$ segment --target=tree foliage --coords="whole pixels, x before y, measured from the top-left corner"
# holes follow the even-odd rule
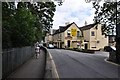
[[[115,2],[109,3],[111,2],[106,2],[102,5],[104,6],[100,6],[100,4],[96,2],[93,3],[93,7],[96,9],[95,13],[96,15],[94,19],[95,22],[106,24],[107,25],[103,26],[102,30],[104,30],[101,32],[105,33],[106,31],[106,34],[112,33],[113,35],[114,31],[114,28],[117,28],[116,39],[116,55],[115,53],[116,56],[115,61],[120,64],[120,37],[118,37],[118,33],[119,29],[118,31],[119,28],[117,27],[120,27],[115,25],[120,25],[120,1],[117,2]],[[115,57],[113,56],[111,55],[111,57]]]
[[[39,40],[41,40],[45,31],[49,31],[49,30],[52,26],[53,19],[52,19],[54,15],[56,5],[52,2],[39,2],[32,4],[29,2],[19,2],[17,5],[17,9],[14,2],[3,2],[2,5],[2,33],[3,37],[2,35],[3,48],[19,47],[33,45],[33,43]]]
[[[120,23],[120,1],[118,2],[104,2],[103,5],[100,5],[99,2],[95,1],[97,2],[93,2],[93,7],[96,11],[95,12],[94,22],[97,23],[101,23],[105,25],[102,27],[102,31],[103,33],[108,35],[111,34],[113,35],[115,32],[116,24]]]

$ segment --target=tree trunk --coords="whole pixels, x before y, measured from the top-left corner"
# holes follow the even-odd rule
[[[120,65],[120,24],[118,24],[116,28],[116,59],[117,63],[119,63]]]

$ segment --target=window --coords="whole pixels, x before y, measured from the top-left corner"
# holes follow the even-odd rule
[[[70,30],[67,31],[67,36],[70,36]]]
[[[77,37],[81,36],[80,35],[80,31],[77,31]]]
[[[91,36],[95,36],[95,34],[93,30],[91,33]]]
[[[59,35],[60,37],[61,39],[61,34]]]
[[[100,43],[100,41],[97,41],[97,43]]]
[[[90,47],[93,48],[97,48],[95,47]]]

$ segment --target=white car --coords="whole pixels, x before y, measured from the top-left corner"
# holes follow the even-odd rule
[[[48,48],[53,49],[54,47],[51,43],[50,45],[49,43]]]

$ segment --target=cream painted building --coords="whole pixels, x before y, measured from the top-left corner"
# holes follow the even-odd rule
[[[104,48],[106,45],[107,47],[109,43],[108,36],[103,35],[101,29],[102,25],[100,24],[90,24],[82,27],[78,27],[73,21],[73,23],[69,23],[65,25],[67,26],[59,26],[59,29],[55,30],[53,30],[53,34],[51,35],[52,34],[48,34],[47,33],[46,38],[45,40],[47,44],[51,43],[58,48],[66,48],[64,47],[73,48],[79,48],[77,47],[84,49],[94,50],[98,50]]]
[[[91,24],[89,25],[85,25],[87,26],[80,27],[80,29],[83,33],[84,41],[84,49],[97,50],[104,48],[104,46],[108,46],[108,36],[103,35],[101,29],[102,25],[100,24]]]
[[[59,26],[59,29],[55,31],[54,35],[53,33],[53,38],[54,46],[56,46],[58,48],[66,48],[64,47],[72,48],[76,48],[84,46],[82,45],[83,41],[83,38],[82,33],[78,26],[73,22],[74,23],[68,24],[65,26]]]
[[[48,44],[53,44],[53,38],[52,34],[47,33],[45,37],[45,42],[48,47]]]

